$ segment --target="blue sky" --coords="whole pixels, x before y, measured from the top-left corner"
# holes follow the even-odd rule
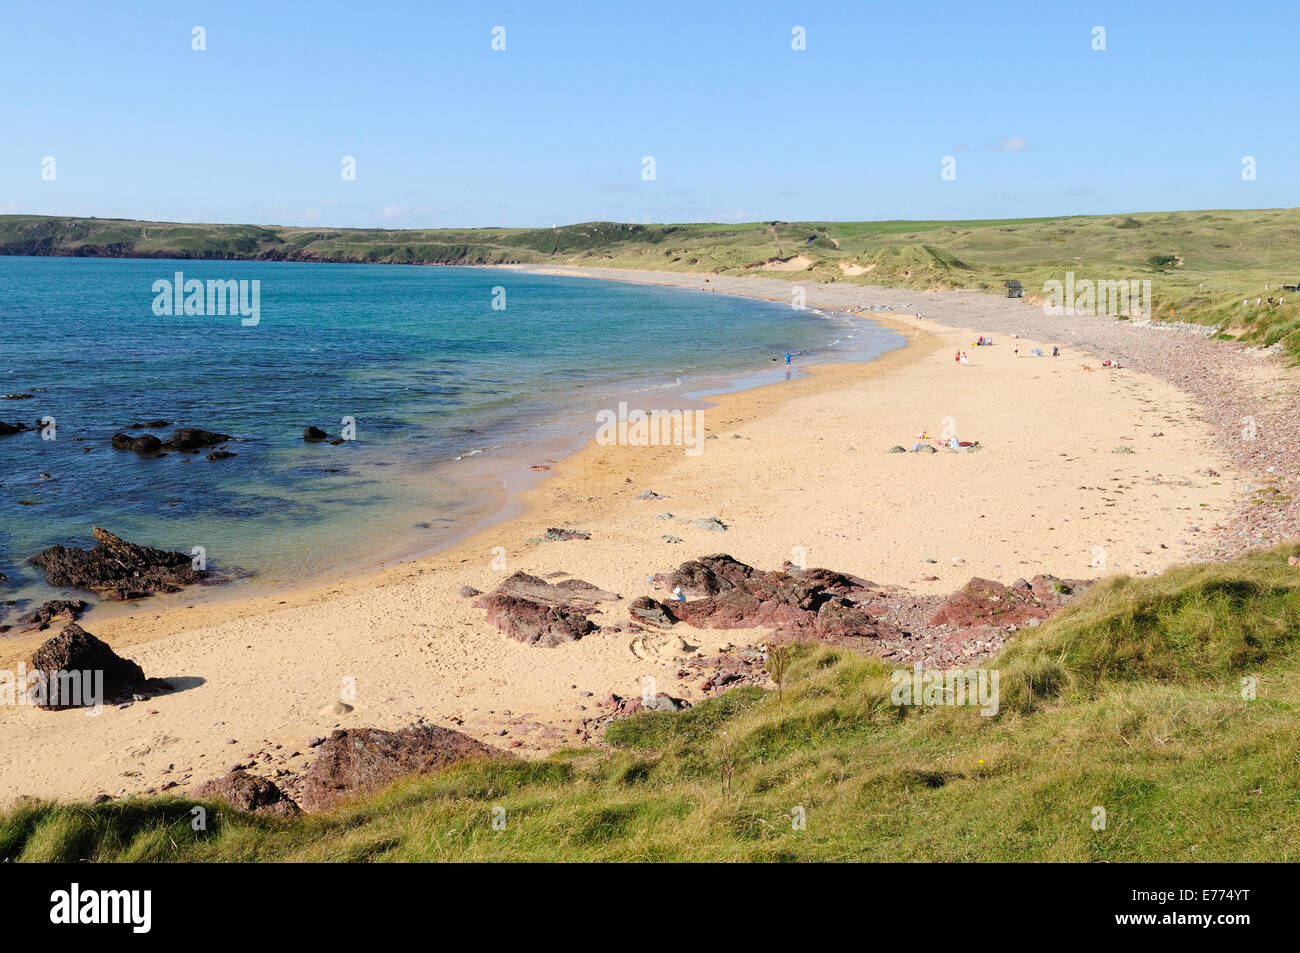
[[[439,3],[26,3],[4,0],[0,10],[0,211],[190,221],[397,227],[559,224],[599,219],[639,222],[1008,217],[1175,209],[1291,207],[1300,193],[1295,7],[1284,3],[980,3],[915,0],[872,2],[747,2]],[[356,180],[341,177],[342,156],[356,157]],[[206,50],[192,50],[192,27],[205,28]],[[795,26],[806,28],[806,50],[790,48]],[[505,51],[491,49],[494,26],[505,27]],[[1255,158],[1256,180],[1242,181],[1244,156]],[[956,179],[941,179],[943,157],[955,158]],[[655,157],[655,179],[642,178],[642,157]],[[1105,51],[1092,50],[1095,26],[1105,27]],[[55,179],[41,178],[45,156],[55,157]]]

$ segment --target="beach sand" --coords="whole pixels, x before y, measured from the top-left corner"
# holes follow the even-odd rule
[[[182,690],[94,716],[11,707],[0,710],[0,733],[7,745],[0,800],[25,795],[69,798],[144,792],[176,781],[182,791],[266,750],[261,770],[301,768],[314,754],[305,742],[338,726],[400,727],[421,716],[527,755],[578,741],[579,725],[605,693],[638,694],[649,675],[660,691],[697,700],[696,679],[677,679],[683,653],[675,638],[604,632],[551,649],[527,647],[497,632],[457,589],[468,584],[486,592],[516,569],[543,576],[562,571],[624,596],[594,619],[602,624],[627,619],[628,602],[655,591],[645,579],[702,554],[724,552],[765,570],[805,552],[807,562],[925,593],[949,593],[974,575],[1008,582],[1042,572],[1068,578],[1159,571],[1189,558],[1199,533],[1226,519],[1245,491],[1242,478],[1215,449],[1191,399],[1171,385],[1135,370],[1102,370],[1097,357],[1073,349],[1056,359],[1029,356],[1034,340],[999,337],[994,348],[973,348],[981,315],[1024,306],[988,295],[951,293],[945,298],[898,290],[811,285],[807,304],[827,308],[892,301],[905,314],[878,319],[908,335],[908,346],[864,365],[825,365],[793,380],[714,399],[703,415],[708,439],[697,457],[678,447],[589,446],[554,465],[546,480],[523,495],[517,513],[436,554],[363,575],[268,596],[159,611],[145,601],[130,615],[82,620],[85,627],[155,676],[175,681]],[[936,439],[946,426],[984,448],[980,452],[888,453],[893,445],[911,446],[923,430]],[[790,283],[776,279],[710,280],[717,290],[788,300]],[[759,632],[686,630],[674,631],[705,652],[762,638]],[[14,669],[51,631],[0,642],[0,668]],[[701,275],[599,274],[705,288]],[[591,540],[530,543],[550,526],[584,530]],[[357,688],[346,715],[328,710],[350,678]],[[910,313],[937,309],[971,330],[956,330]],[[728,531],[709,532],[675,520],[719,517]],[[969,365],[954,364],[957,349],[968,352]],[[666,499],[636,499],[646,489]]]

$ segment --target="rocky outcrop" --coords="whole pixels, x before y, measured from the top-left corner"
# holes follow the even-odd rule
[[[54,545],[31,557],[30,562],[44,569],[47,583],[56,587],[73,587],[102,593],[109,598],[120,600],[138,598],[161,592],[175,592],[186,586],[198,583],[210,576],[208,571],[193,568],[190,556],[177,552],[170,552],[128,542],[96,526],[93,530],[95,545],[87,549]]]
[[[684,594],[703,594],[703,598],[683,601],[639,599],[631,606],[634,619],[662,627],[667,619],[703,628],[770,628],[783,635],[841,643],[854,644],[863,640],[898,636],[895,626],[878,618],[866,605],[878,594],[878,588],[866,580],[823,569],[799,569],[788,564],[780,571],[759,571],[722,553],[686,562],[670,574],[656,576],[655,581],[669,588],[680,588]]]
[[[195,798],[221,800],[239,811],[285,817],[299,816],[302,812],[298,805],[273,782],[238,769],[230,772],[222,777],[210,780],[193,788],[191,793]]]
[[[435,772],[465,759],[507,757],[504,753],[457,731],[421,722],[399,731],[387,731],[371,728],[335,730],[320,747],[317,757],[301,778],[298,801],[302,809],[309,812],[326,811],[356,796],[381,789],[402,776]]]
[[[309,442],[322,442],[328,439],[328,434],[323,430],[314,426],[309,425],[304,429],[303,436],[304,441]]]
[[[81,600],[50,600],[18,618],[17,623],[20,632],[43,631],[56,622],[75,622],[89,605]]]
[[[5,436],[27,431],[31,429],[29,426],[17,421],[11,424],[0,420],[0,436]]]
[[[70,623],[57,635],[39,646],[29,661],[30,668],[45,674],[43,691],[36,707],[52,710],[91,706],[96,703],[113,704],[133,700],[137,695],[148,696],[171,691],[171,686],[162,679],[147,679],[139,665],[116,654],[106,643],[87,632],[75,623]],[[93,688],[103,692],[99,698],[91,697]]]
[[[1088,582],[1080,580],[1062,580],[1050,575],[1036,575],[1029,581],[1018,579],[1010,587],[992,580],[974,577],[960,590],[945,599],[930,620],[930,624],[962,628],[990,625],[1003,626],[1024,625],[1033,620],[1042,621],[1064,606],[1070,599],[1087,588]]]
[[[505,580],[494,590],[473,603],[475,607],[487,610],[487,620],[510,637],[528,645],[551,647],[579,639],[599,631],[599,627],[587,617],[596,612],[598,603],[621,599],[618,594],[602,590],[582,580],[567,579],[555,584],[522,572],[516,572]]]

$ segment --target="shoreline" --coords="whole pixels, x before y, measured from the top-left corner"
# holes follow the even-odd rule
[[[88,598],[91,603],[84,620],[92,626],[141,612],[177,610],[196,602],[211,605],[330,585],[374,573],[393,565],[429,557],[458,544],[481,529],[517,515],[519,495],[542,480],[553,464],[581,450],[592,434],[591,414],[624,398],[650,400],[647,390],[686,409],[709,406],[715,396],[764,386],[776,375],[776,357],[770,362],[672,372],[652,368],[581,386],[587,389],[518,415],[519,427],[477,430],[478,443],[414,465],[400,461],[394,469],[384,471],[401,498],[362,519],[379,523],[396,533],[345,534],[349,542],[325,548],[323,538],[276,548],[283,554],[309,554],[247,563],[250,573],[238,556],[214,563],[222,584],[155,596],[127,604],[89,597],[85,593],[48,586],[38,574],[8,592],[20,603],[0,621],[12,623],[20,613],[51,599]],[[829,341],[843,322],[828,314],[815,319],[824,327],[824,343],[815,350],[794,352],[810,364],[870,361],[876,350],[870,343],[846,347]],[[134,533],[109,516],[87,520],[74,531],[36,543],[32,553],[54,542],[87,545],[92,523],[134,540],[170,550],[170,531]],[[461,498],[445,509],[425,489],[443,483]],[[19,636],[12,632],[0,635],[0,645]],[[756,296],[732,294],[730,298],[760,300]],[[325,538],[329,531],[322,526],[316,536]],[[390,460],[377,466],[395,467]]]
[[[1036,572],[1085,576],[1093,545],[1113,549],[1111,565],[1123,571],[1152,571],[1186,560],[1187,552],[1140,551],[1188,502],[1225,515],[1241,490],[1236,475],[1190,488],[1171,481],[1149,485],[1164,515],[1133,503],[1098,529],[1045,525],[1041,540],[1024,538],[1039,518],[1016,507],[1015,492],[1035,507],[1063,499],[1058,511],[1118,508],[1128,500],[1078,502],[1073,486],[1122,468],[1124,481],[1142,479],[1127,457],[1082,454],[1079,440],[1116,442],[1120,421],[1134,430],[1124,399],[1136,392],[1188,412],[1167,441],[1142,440],[1164,473],[1217,462],[1190,407],[1170,385],[1133,372],[1084,374],[1073,364],[1009,355],[1006,340],[957,369],[945,354],[968,334],[922,319],[865,315],[909,335],[908,345],[863,364],[819,364],[805,377],[713,397],[705,428],[719,439],[694,467],[678,448],[600,447],[590,440],[513,501],[519,511],[431,555],[322,584],[191,608],[156,611],[149,604],[90,629],[153,676],[202,680],[196,686],[104,714],[90,728],[79,713],[3,712],[6,736],[50,761],[7,777],[0,798],[22,793],[71,798],[118,791],[110,779],[132,765],[125,792],[143,791],[189,768],[185,787],[225,772],[224,762],[266,742],[306,750],[303,739],[334,727],[396,727],[423,715],[500,744],[504,730],[525,754],[542,753],[572,738],[584,692],[636,692],[647,673],[684,695],[675,675],[683,655],[668,645],[633,650],[625,636],[596,636],[551,650],[521,646],[492,629],[455,591],[466,583],[487,591],[504,575],[489,563],[494,545],[506,550],[506,574],[519,568],[542,576],[559,570],[623,594],[609,614],[623,616],[632,598],[652,591],[643,577],[708,552],[726,551],[761,568],[777,568],[792,546],[810,542],[807,562],[927,593],[950,592],[974,574],[1009,580]],[[883,456],[889,443],[903,443],[919,428],[937,431],[946,404],[964,437],[970,420],[985,420],[984,454]],[[719,515],[731,528],[725,535],[686,530],[684,544],[663,544],[654,515],[663,508],[692,519]],[[1077,389],[1089,393],[1104,426],[1051,429],[1050,415],[1078,408]],[[598,530],[591,541],[537,544],[527,542],[549,525]],[[348,676],[358,678],[359,696],[352,713],[324,714]],[[1060,486],[1040,487],[1055,454],[1065,452],[1079,465]],[[0,666],[27,657],[48,632],[8,639]],[[1068,543],[1069,557],[1045,552],[1012,561],[1018,542],[1049,545],[1052,532]],[[747,631],[690,631],[706,651],[744,641]],[[919,292],[845,286],[860,296],[917,300]],[[1019,428],[1041,426],[1044,412],[1050,421],[1040,441],[1025,440]],[[1019,408],[1029,387],[1042,388],[1042,406]],[[840,310],[843,299],[823,300],[818,287],[808,305]],[[664,503],[632,499],[646,488],[665,494]],[[967,294],[975,309],[1003,299]],[[922,566],[918,553],[933,551],[935,566]],[[1036,478],[1017,488],[1026,468]]]

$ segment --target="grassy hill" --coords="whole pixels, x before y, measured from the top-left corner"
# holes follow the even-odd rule
[[[1155,310],[1160,318],[1219,325],[1227,335],[1267,346],[1279,341],[1300,357],[1300,293],[1290,293],[1284,307],[1242,308],[1242,299],[1278,294],[1279,284],[1300,282],[1300,209],[1267,210],[1219,210],[1006,220],[634,225],[597,222],[546,229],[348,229],[237,225],[194,225],[16,215],[0,216],[0,254],[450,264],[539,263],[786,277],[791,280],[839,281],[916,288],[980,288],[999,294],[1006,279],[1020,279],[1032,300],[1047,280],[1063,280],[1067,271],[1095,280],[1151,280]]]
[[[1112,578],[1037,630],[1025,630],[988,666],[1000,672],[1001,710],[990,719],[967,707],[900,708],[891,703],[889,671],[880,661],[809,644],[798,649],[780,702],[775,691],[741,687],[683,713],[642,713],[610,727],[607,748],[564,751],[540,761],[467,762],[434,776],[410,779],[333,814],[285,821],[246,816],[211,803],[209,831],[192,832],[188,801],[137,798],[85,807],[26,802],[0,815],[0,861],[499,860],[667,860],[1187,861],[1295,860],[1300,852],[1300,732],[1300,570],[1286,564],[1300,546],[1291,545],[1229,563],[1180,568],[1151,579]],[[493,808],[505,809],[505,830],[492,828]],[[1255,679],[1257,698],[1243,698],[1243,678]],[[1105,829],[1094,829],[1095,808],[1106,810]],[[807,817],[803,831],[791,822],[799,807]]]

